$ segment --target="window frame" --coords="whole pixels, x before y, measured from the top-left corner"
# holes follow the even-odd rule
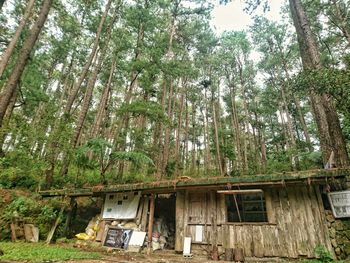
[[[220,190],[216,192],[222,196],[224,204],[225,214],[225,223],[223,224],[232,225],[267,225],[269,224],[276,225],[274,218],[274,216],[272,210],[272,206],[271,197],[269,192],[262,189],[246,189],[242,190]],[[250,222],[249,221],[233,222],[228,221],[228,206],[226,202],[226,195],[239,195],[259,194],[260,192],[264,198],[263,200],[265,205],[265,209],[266,221]],[[236,208],[237,209],[237,205],[234,205]]]

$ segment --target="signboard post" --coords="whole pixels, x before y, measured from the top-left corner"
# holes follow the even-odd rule
[[[106,236],[103,242],[103,246],[109,247],[112,248],[127,249],[129,242],[131,236],[133,231],[132,229],[122,229],[118,227],[110,226],[109,226],[107,231]]]
[[[350,217],[350,190],[345,190],[347,191],[342,191],[332,192],[328,193],[328,196],[332,211],[335,218],[346,218]]]

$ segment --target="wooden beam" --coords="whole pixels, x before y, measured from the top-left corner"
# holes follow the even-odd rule
[[[304,184],[308,182],[315,184],[320,183],[324,183],[328,180],[333,179],[346,179],[350,177],[350,169],[334,169],[326,170],[323,169],[319,170],[314,170],[285,173],[281,173],[247,176],[223,177],[193,178],[184,180],[183,179],[173,180],[166,180],[158,182],[154,182],[130,184],[103,186],[78,189],[67,189],[44,191],[39,191],[39,194],[43,197],[66,196],[96,196],[103,195],[106,193],[110,193],[132,191],[143,191],[143,193],[157,193],[162,192],[167,193],[185,189],[193,189],[197,188],[201,189],[206,188],[226,188],[236,186],[247,186],[258,187],[262,185],[274,185],[297,184]]]
[[[155,194],[151,194],[150,201],[149,222],[148,220],[148,234],[149,250],[151,247],[152,243],[152,239],[153,225],[154,219],[155,201]]]
[[[217,193],[222,194],[250,194],[259,193],[263,193],[263,190],[259,189],[249,189],[245,190],[221,190],[217,191]]]
[[[141,231],[146,231],[147,219],[148,212],[149,208],[149,197],[145,195],[143,197],[144,200],[143,205],[143,207],[141,219]]]

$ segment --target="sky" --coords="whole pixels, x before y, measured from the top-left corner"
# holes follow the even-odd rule
[[[232,0],[229,4],[225,5],[219,5],[219,0],[216,0],[214,9],[212,12],[212,17],[211,24],[217,33],[221,33],[225,31],[236,30],[241,30],[248,29],[249,25],[253,23],[251,16],[243,11],[245,4],[245,0]],[[265,14],[268,19],[275,21],[281,20],[280,10],[285,1],[281,0],[269,0],[270,6],[270,10]]]

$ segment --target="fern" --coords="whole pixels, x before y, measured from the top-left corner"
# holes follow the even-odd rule
[[[147,164],[154,165],[153,160],[146,155],[142,153],[138,152],[128,152],[118,151],[110,154],[110,158],[115,161],[123,160],[128,161],[130,161],[135,164],[139,165],[143,164]]]

